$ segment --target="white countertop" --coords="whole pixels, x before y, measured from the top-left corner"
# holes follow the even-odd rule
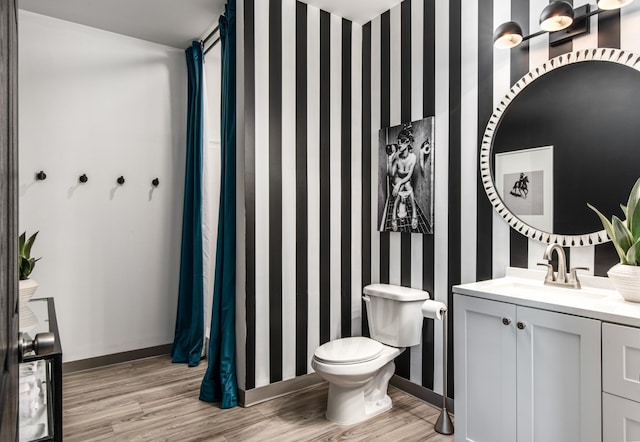
[[[612,288],[611,281],[607,278],[590,276],[578,274],[582,287],[581,289],[564,288],[544,284],[545,271],[507,267],[505,278],[501,278],[453,286],[454,293],[563,313],[631,326],[640,327],[640,303],[626,302],[619,293]]]

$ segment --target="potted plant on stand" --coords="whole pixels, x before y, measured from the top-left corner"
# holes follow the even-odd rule
[[[37,236],[38,232],[34,233],[27,240],[25,231],[19,237],[19,255],[18,259],[19,275],[19,325],[20,331],[27,331],[37,323],[37,319],[27,304],[34,294],[38,287],[38,283],[29,277],[33,270],[37,261],[42,258],[31,258],[31,250]]]
[[[627,206],[620,205],[625,217],[624,221],[614,215],[610,221],[592,205],[586,204],[598,215],[620,258],[620,263],[613,266],[607,273],[615,288],[627,301],[640,302],[640,177],[633,187],[629,196]]]

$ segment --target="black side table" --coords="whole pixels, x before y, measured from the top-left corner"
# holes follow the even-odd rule
[[[20,429],[21,433],[34,435],[33,441],[63,441],[62,404],[62,351],[53,297],[29,300],[28,305],[38,320],[38,324],[25,332],[33,339],[39,333],[50,332],[54,334],[55,342],[53,351],[45,355],[37,355],[33,352],[26,353],[20,366],[21,380],[28,376],[33,383],[25,383],[25,391],[27,386],[36,385],[36,393],[21,395],[20,413]],[[24,403],[24,399],[33,400],[37,407],[29,409],[29,403]],[[38,407],[39,401],[45,402],[45,407]],[[42,397],[36,397],[38,392]]]

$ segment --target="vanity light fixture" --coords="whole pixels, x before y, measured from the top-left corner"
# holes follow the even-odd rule
[[[524,36],[521,27],[517,22],[511,21],[503,23],[497,27],[494,33],[494,47],[501,49],[506,49],[516,47],[522,42],[546,33],[550,33],[549,39],[550,45],[557,45],[578,35],[590,32],[590,26],[589,17],[606,11],[618,9],[631,3],[634,0],[598,0],[597,5],[585,5],[574,9],[567,1],[555,1],[546,6],[540,14],[539,21],[541,30],[530,35]]]

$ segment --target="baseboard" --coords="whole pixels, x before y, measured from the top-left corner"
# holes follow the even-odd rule
[[[121,363],[154,356],[167,355],[171,353],[172,343],[158,346],[135,350],[118,353],[96,357],[81,360],[66,362],[62,364],[63,369],[63,373],[71,373]]]
[[[249,390],[238,390],[240,407],[248,407],[318,385],[324,382],[316,373],[311,373],[306,375]],[[390,384],[406,393],[410,394],[438,408],[442,408],[442,395],[436,393],[422,386],[413,383],[401,377],[394,375],[391,380]],[[454,402],[452,398],[447,398],[447,409],[452,415],[454,412]]]
[[[436,393],[422,386],[413,383],[401,377],[395,375],[390,379],[390,384],[399,389],[424,401],[438,408],[442,408],[442,395]],[[454,413],[454,400],[448,397],[446,401],[447,410],[452,414]]]
[[[241,407],[248,407],[273,399],[299,391],[318,385],[324,382],[316,373],[312,373],[298,377],[249,390],[239,390],[239,399]]]

